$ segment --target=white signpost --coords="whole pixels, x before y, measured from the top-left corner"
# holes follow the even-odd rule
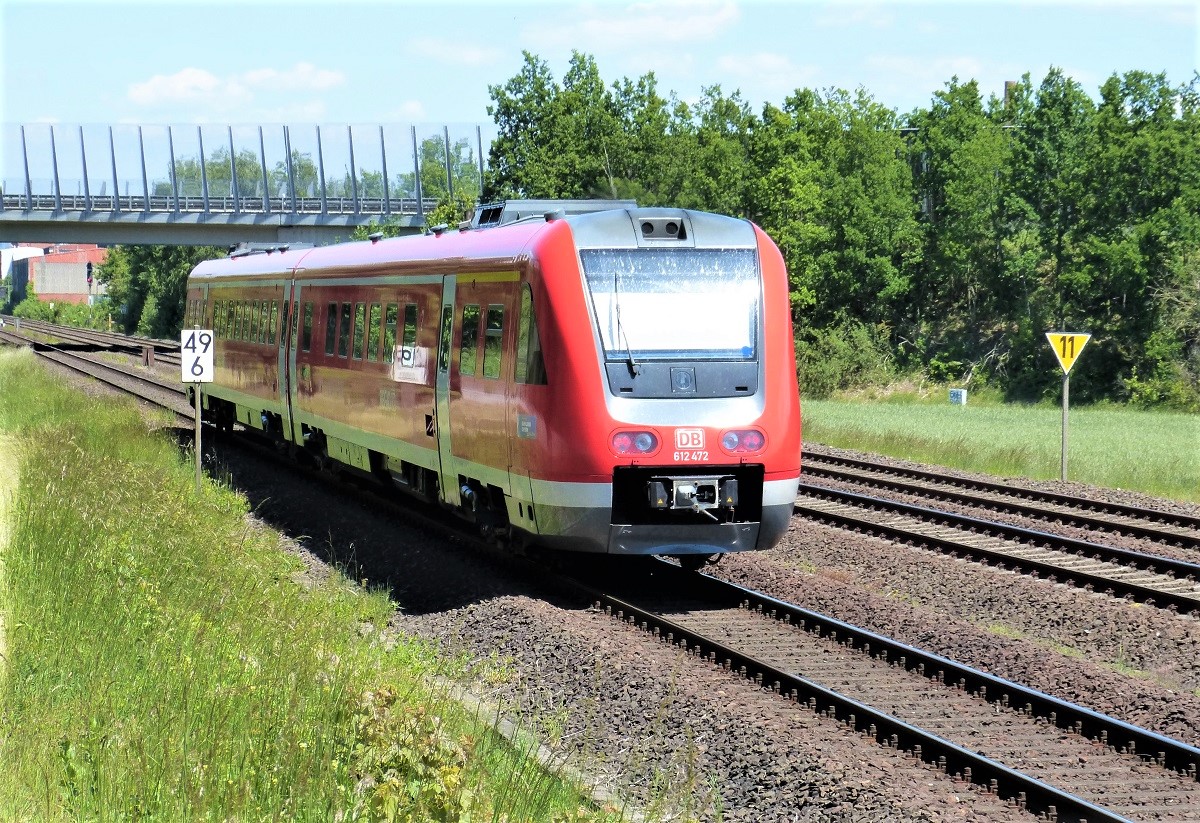
[[[201,401],[200,384],[214,381],[214,337],[212,329],[194,329],[181,331],[181,382],[194,384],[195,412],[195,433],[194,437],[195,463],[195,486],[197,495],[201,489]]]
[[[1091,337],[1090,333],[1056,332],[1046,332],[1046,336],[1063,370],[1062,407],[1062,439],[1060,480],[1067,481],[1067,461],[1069,386],[1069,371]]]

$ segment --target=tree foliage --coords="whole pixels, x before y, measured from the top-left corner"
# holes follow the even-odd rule
[[[520,73],[490,90],[499,137],[493,144],[485,187],[489,197],[635,197],[640,204],[704,209],[754,219],[777,241],[788,265],[802,379],[807,368],[820,391],[832,391],[894,368],[921,371],[937,380],[992,383],[1013,397],[1032,399],[1056,395],[1059,375],[1043,334],[1049,330],[1091,331],[1094,341],[1073,372],[1073,394],[1084,401],[1105,399],[1200,409],[1200,74],[1184,86],[1171,86],[1164,76],[1134,71],[1108,78],[1094,101],[1080,84],[1055,67],[1037,85],[1028,75],[1006,89],[1005,98],[983,98],[976,80],[953,78],[924,107],[902,116],[861,91],[799,89],[756,114],[734,93],[706,87],[693,104],[659,92],[653,73],[604,85],[593,57],[575,53],[560,84],[544,61],[527,52]],[[864,352],[881,368],[864,368]]]
[[[1108,78],[1093,96],[1060,69],[1052,68],[1038,84],[1027,75],[1007,88],[1003,99],[983,96],[976,80],[952,78],[921,108],[902,115],[859,91],[799,89],[756,112],[739,95],[712,85],[690,102],[660,90],[653,73],[606,83],[593,56],[574,52],[560,81],[545,61],[527,51],[517,74],[489,90],[497,132],[483,179],[469,141],[429,137],[419,145],[420,181],[409,171],[388,182],[392,192],[438,199],[427,220],[452,224],[468,217],[475,198],[621,198],[647,205],[703,209],[752,219],[778,241],[788,268],[802,387],[823,394],[903,371],[963,384],[989,384],[1018,399],[1056,398],[1060,376],[1043,334],[1050,330],[1092,332],[1092,343],[1072,372],[1072,397],[1200,409],[1200,74],[1175,87],[1161,74],[1133,71]],[[182,316],[182,281],[194,261],[219,251],[120,247],[99,272],[128,330],[167,334]],[[201,170],[195,160],[179,162],[175,173],[185,193],[206,173],[210,188],[231,188],[235,168],[239,193],[283,196],[290,190],[283,163],[264,175],[255,154],[217,150]],[[295,153],[291,161],[298,194],[318,194],[320,173],[308,155]],[[355,181],[362,196],[382,196],[382,175],[362,170]],[[349,174],[325,180],[329,193],[349,187]]]

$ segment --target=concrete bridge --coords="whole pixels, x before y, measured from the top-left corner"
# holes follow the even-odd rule
[[[484,125],[424,127],[390,124],[366,126],[65,126],[41,124],[2,127],[4,165],[0,167],[0,241],[115,244],[230,245],[241,242],[324,244],[348,237],[357,226],[388,223],[416,233],[424,227],[427,213],[451,192],[479,199],[484,169]]]

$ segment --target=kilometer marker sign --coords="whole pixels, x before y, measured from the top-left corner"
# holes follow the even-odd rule
[[[194,384],[195,414],[194,448],[195,456],[195,491],[198,496],[201,490],[201,401],[200,383],[214,382],[214,335],[212,329],[183,329],[181,333],[180,343],[181,351],[181,382]]]
[[[1078,357],[1089,340],[1091,335],[1087,333],[1053,332],[1047,332],[1046,336],[1063,370],[1064,374],[1068,374],[1073,364]]]
[[[1068,416],[1069,402],[1069,371],[1091,337],[1090,333],[1054,332],[1045,332],[1046,336],[1063,370],[1062,405],[1062,425],[1060,479],[1065,482],[1067,478]]]

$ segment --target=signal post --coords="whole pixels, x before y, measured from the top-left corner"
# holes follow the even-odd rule
[[[1056,332],[1046,332],[1046,336],[1063,370],[1062,403],[1062,425],[1060,479],[1065,482],[1067,477],[1068,421],[1069,395],[1069,371],[1091,337],[1090,333]]]
[[[212,329],[195,329],[181,331],[181,382],[193,384],[195,405],[195,430],[194,439],[195,461],[195,489],[198,496],[201,489],[201,399],[200,384],[214,381],[214,337]]]

